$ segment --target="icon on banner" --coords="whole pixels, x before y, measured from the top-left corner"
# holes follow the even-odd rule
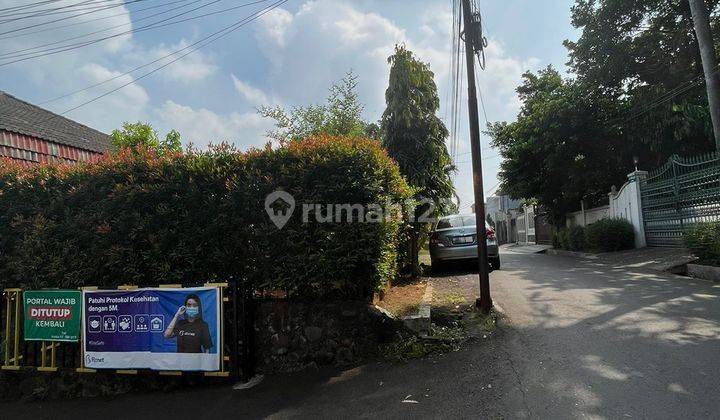
[[[151,315],[150,324],[150,331],[153,332],[162,332],[164,329],[164,316],[162,315]]]
[[[135,315],[134,319],[135,323],[135,332],[148,332],[149,330],[149,317],[150,316],[142,314],[144,315]]]
[[[132,332],[132,316],[130,315],[121,315],[118,319],[118,328],[119,332]]]
[[[102,319],[100,316],[89,316],[88,319],[88,332],[93,333],[100,333],[101,331]]]
[[[103,332],[115,332],[117,329],[117,320],[116,316],[112,315],[107,315],[103,317]]]

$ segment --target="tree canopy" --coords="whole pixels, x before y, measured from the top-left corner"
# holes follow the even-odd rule
[[[268,132],[266,136],[280,143],[307,138],[314,135],[323,134],[338,136],[377,138],[378,129],[376,124],[364,121],[362,117],[364,107],[359,101],[357,91],[358,77],[350,70],[341,81],[332,85],[327,99],[327,103],[293,107],[287,110],[279,106],[262,106],[257,110],[261,116],[273,119],[275,124],[275,129]]]
[[[182,147],[180,134],[174,129],[167,133],[164,139],[160,139],[157,133],[150,124],[141,122],[134,123],[124,122],[122,128],[114,130],[111,134],[111,144],[114,149],[131,148],[135,148],[141,146],[154,151],[161,155],[167,153],[182,152]]]
[[[487,130],[504,158],[500,171],[501,189],[515,198],[536,198],[558,224],[566,212],[577,210],[582,199],[592,205],[603,202],[610,187],[622,184],[633,167],[633,158],[638,157],[640,169],[652,169],[660,165],[672,154],[695,155],[713,150],[714,144],[701,63],[687,0],[651,0],[621,1],[577,0],[572,9],[572,24],[583,31],[577,41],[564,41],[569,53],[569,68],[572,78],[564,78],[552,67],[533,73],[526,73],[517,91],[523,104],[516,121],[492,123]],[[714,30],[720,27],[720,17],[712,13],[711,24]],[[709,8],[713,11],[719,0],[709,0]]]
[[[401,46],[396,46],[394,54],[387,59],[391,66],[388,87],[385,94],[387,107],[382,116],[381,125],[383,144],[391,157],[395,159],[411,187],[415,189],[415,197],[430,199],[438,204],[437,212],[447,212],[449,200],[455,190],[447,170],[451,161],[445,142],[448,135],[448,130],[436,114],[439,108],[439,100],[432,72],[427,65],[414,57],[412,52]]]

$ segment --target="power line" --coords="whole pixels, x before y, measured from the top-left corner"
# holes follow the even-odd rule
[[[29,60],[72,50],[95,44],[106,40],[133,33],[136,33],[167,26],[206,16],[207,15],[201,15],[172,22],[167,23],[160,25],[161,23],[211,5],[223,0],[213,0],[208,3],[203,4],[192,9],[171,16],[150,24],[119,33],[92,40],[61,46],[49,48],[43,51],[29,52],[20,53],[9,57],[4,57],[1,59],[10,59],[12,60],[0,63],[0,67],[15,63]],[[268,0],[259,0],[250,4],[256,4]],[[236,8],[246,6],[247,4],[234,7]]]
[[[59,115],[64,115],[96,101],[122,89],[127,86],[134,84],[143,79],[178,61],[188,55],[226,36],[249,23],[257,19],[272,10],[285,3],[290,0],[279,0],[274,3],[255,13],[219,30],[204,38],[206,42],[199,44],[194,48],[163,65],[147,72],[140,76],[116,88],[102,94],[60,113]]]
[[[78,22],[46,28],[14,35],[0,37],[0,40],[23,37],[39,33],[67,28],[86,24],[91,22],[108,19],[120,16],[123,16],[127,14],[126,12],[116,14],[108,15],[90,19],[86,19]],[[177,3],[181,3],[195,0],[176,0],[170,2],[152,6],[130,10],[131,13],[135,14],[144,11],[157,8],[170,6]],[[132,20],[134,22],[116,26],[111,28],[130,25],[133,23],[144,20],[150,17],[158,15],[156,14]],[[168,12],[166,11],[162,13]]]
[[[26,9],[40,6],[41,5],[57,2],[62,0],[44,0],[46,1],[42,1],[23,5],[19,5],[6,7],[4,8],[0,8],[0,12],[5,11]]]
[[[67,93],[38,103],[38,105],[42,105],[54,102],[94,88],[105,84],[131,74],[136,71],[162,61],[183,51],[190,49],[208,39],[211,35],[210,36],[203,38],[184,47],[151,61],[133,68],[127,71],[112,77],[77,90],[72,91]],[[268,1],[267,0],[263,0],[262,2]]]
[[[23,12],[26,13],[36,13],[29,15],[16,17],[8,19],[0,20],[0,24],[8,23],[31,18],[49,16],[88,10],[92,12],[112,8],[124,6],[126,4],[141,1],[147,1],[145,0],[134,0],[125,2],[123,1],[109,5],[90,5],[94,1],[86,1],[73,5],[69,5],[54,9],[50,9],[45,11],[36,12]],[[114,2],[118,0],[99,0],[102,2]],[[12,15],[6,15],[6,17],[11,17]],[[75,10],[71,8],[78,7]],[[87,7],[79,7],[80,6],[89,6]]]
[[[97,12],[125,5],[142,1],[146,0],[130,0],[121,4],[117,4],[103,7],[99,9],[87,11],[83,13],[80,13],[75,15],[67,16],[53,20],[34,24],[19,28],[17,28],[3,32],[0,32],[0,35],[4,35],[16,32],[41,26],[78,17]]]
[[[202,5],[190,10],[160,20],[141,27],[135,28],[121,33],[108,36],[99,39],[50,48],[44,51],[24,52],[29,50],[60,43],[75,39],[86,37],[100,32],[104,32],[112,28],[103,29],[86,34],[69,38],[40,46],[8,53],[0,54],[0,60],[5,59],[9,59],[36,54],[26,59],[39,57],[57,52],[62,52],[82,47],[116,37],[132,33],[142,32],[147,30],[156,29],[181,23],[192,20],[201,18],[269,1],[270,0],[259,0],[234,6],[219,10],[186,18],[171,22],[167,21],[211,5],[223,0],[214,0],[209,3]],[[152,16],[168,13],[169,9],[137,20],[133,23],[144,20]],[[18,60],[5,63],[1,63],[0,66],[14,62],[24,60]],[[132,23],[126,23],[115,27],[131,25]],[[179,6],[182,8],[189,6],[189,5]],[[8,55],[8,57],[2,57]]]

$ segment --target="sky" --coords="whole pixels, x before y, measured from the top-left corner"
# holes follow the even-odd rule
[[[209,143],[230,142],[242,150],[265,145],[272,122],[257,115],[256,108],[262,105],[294,106],[325,102],[329,87],[351,70],[358,76],[358,91],[367,121],[378,121],[384,109],[389,70],[387,59],[396,44],[404,44],[433,70],[440,97],[439,118],[448,121],[452,0],[290,0],[270,9],[275,0],[56,0],[35,10],[76,5],[72,8],[51,11],[52,15],[32,17],[6,8],[33,3],[39,0],[0,0],[0,90],[59,113],[67,112],[65,116],[107,133],[129,121],[148,121],[162,136],[171,129],[180,131],[184,143],[206,148]],[[484,31],[487,38],[486,69],[477,75],[489,122],[515,120],[520,104],[515,91],[525,70],[535,71],[550,65],[566,72],[567,53],[561,42],[580,35],[570,24],[571,0],[478,0],[483,16]],[[464,82],[455,178],[462,213],[469,213],[473,198],[465,86]],[[497,173],[501,159],[482,134],[484,191],[491,195],[498,184]],[[206,45],[204,39],[233,24],[234,30]],[[57,43],[69,39],[83,47],[65,51]],[[189,20],[156,28],[145,28],[152,23],[170,23],[185,19]],[[56,53],[34,58],[38,53],[51,48]],[[168,63],[201,45],[205,46],[172,63]],[[85,40],[103,38],[100,42],[84,45]],[[481,109],[481,129],[486,121]],[[68,94],[97,84],[89,90]],[[261,13],[255,20],[245,19]]]

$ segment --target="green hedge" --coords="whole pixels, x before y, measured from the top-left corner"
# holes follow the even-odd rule
[[[694,255],[700,259],[702,263],[713,265],[720,265],[720,222],[707,222],[697,224],[683,234],[683,239],[686,247],[691,250]]]
[[[6,162],[0,164],[0,286],[76,288],[87,284],[113,288],[121,284],[155,285],[165,283],[194,283],[225,280],[232,277],[249,278],[257,289],[280,289],[311,297],[367,297],[394,275],[396,268],[396,244],[400,217],[388,218],[379,223],[329,223],[301,223],[302,203],[374,204],[404,200],[410,193],[396,166],[375,140],[321,137],[288,144],[280,148],[237,152],[227,147],[160,157],[148,151],[122,151],[95,164],[43,167],[27,170]],[[281,231],[272,224],[265,210],[265,196],[279,188],[293,195],[297,203],[292,218]]]
[[[572,226],[574,227],[560,229],[555,235],[553,239],[553,245],[557,248],[573,251],[580,251],[585,248],[584,229],[579,226]]]
[[[592,251],[611,252],[634,248],[634,229],[632,224],[625,219],[617,218],[609,218],[600,220],[587,226],[585,230],[585,240],[587,249]]]

